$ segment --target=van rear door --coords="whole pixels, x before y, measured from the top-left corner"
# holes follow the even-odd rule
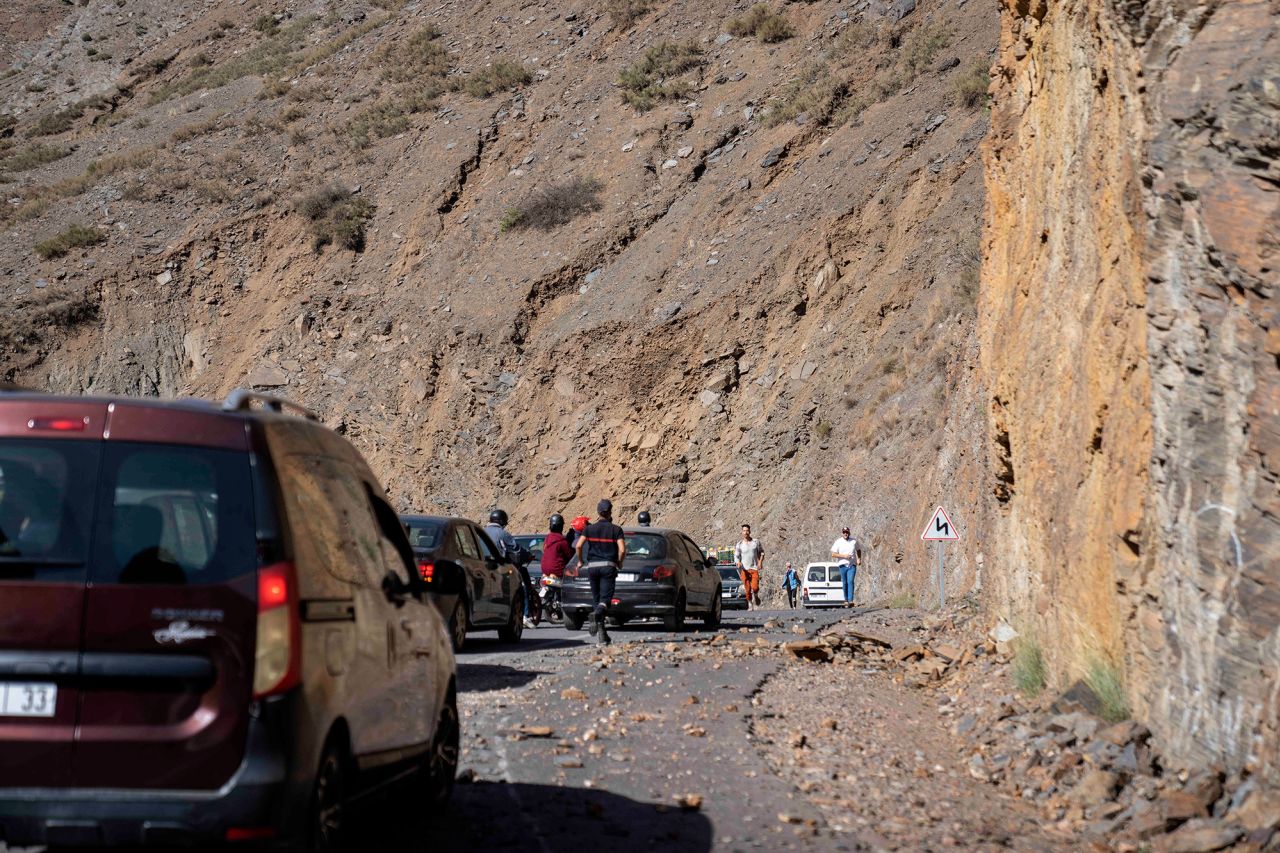
[[[0,401],[0,603],[0,774],[0,787],[50,787],[68,784],[79,698],[78,679],[81,625],[84,609],[87,565],[106,406],[15,397]]]
[[[84,615],[81,710],[72,776],[76,787],[211,789],[226,783],[241,762],[246,742],[255,655],[257,611],[257,546],[253,476],[244,422],[201,413],[198,423],[182,424],[192,414],[153,409],[151,415],[139,416],[139,406],[115,410],[103,451],[98,487],[94,543]],[[202,442],[203,446],[156,443],[161,438]]]

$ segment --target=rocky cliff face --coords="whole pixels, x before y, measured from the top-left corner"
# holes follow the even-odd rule
[[[1276,293],[1280,216],[1280,35],[1276,2],[1151,3],[1014,1],[1004,4],[990,142],[986,150],[989,198],[980,333],[983,375],[990,388],[991,486],[1001,505],[996,524],[1003,564],[993,573],[1009,615],[1040,640],[1060,679],[1113,670],[1126,680],[1128,700],[1175,758],[1280,776],[1276,750],[1280,702],[1274,676],[1280,664],[1280,495],[1277,490],[1280,398]]]
[[[58,391],[218,395],[245,383],[302,400],[357,443],[406,509],[480,515],[500,503],[520,529],[539,529],[552,511],[580,514],[610,494],[626,519],[643,507],[711,545],[734,542],[740,522],[752,522],[776,561],[823,558],[842,523],[854,527],[868,549],[862,597],[936,596],[932,557],[917,538],[936,502],[947,503],[966,535],[948,554],[948,590],[961,594],[977,587],[984,546],[985,399],[974,369],[985,72],[996,37],[995,10],[955,0],[776,3],[793,37],[767,42],[732,22],[751,5],[739,2],[530,3],[526,2],[186,3],[132,0],[124,7],[35,3],[49,27],[13,50],[22,59],[0,88],[15,122],[9,154],[23,150],[41,120],[92,98],[64,128],[33,139],[75,149],[54,161],[8,175],[0,269],[14,311],[0,319],[3,376]],[[375,207],[358,251],[336,238],[319,248],[303,200],[333,184]],[[562,224],[521,230],[510,212],[571,181],[595,178],[594,198]],[[652,84],[646,111],[623,100],[622,73],[666,42],[692,65]],[[42,261],[31,247],[74,222],[102,230],[101,243]],[[492,91],[481,85],[502,61],[523,70]],[[82,92],[67,80],[100,80],[111,66],[115,82]]]

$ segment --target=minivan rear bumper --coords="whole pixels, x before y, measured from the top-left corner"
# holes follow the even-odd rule
[[[246,753],[241,765],[226,784],[214,791],[55,788],[41,789],[0,788],[0,840],[11,846],[38,845],[90,846],[132,844],[187,844],[225,840],[229,829],[256,830],[259,838],[286,835],[288,769],[286,757],[268,734],[268,725],[255,717],[250,722]]]

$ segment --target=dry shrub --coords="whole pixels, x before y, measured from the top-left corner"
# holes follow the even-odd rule
[[[442,32],[433,26],[428,26],[417,31],[401,42],[387,46],[381,53],[380,59],[384,66],[383,74],[386,79],[401,82],[426,78],[443,78],[449,71],[450,63],[447,51],[439,42]]]
[[[431,89],[425,91],[379,104],[367,110],[347,125],[344,131],[354,145],[360,149],[374,140],[393,136],[408,130],[410,126],[409,116],[434,109],[438,104],[438,90]]]
[[[39,144],[34,144],[0,160],[0,172],[17,172],[29,170],[59,160],[71,153],[71,149],[63,146],[55,146]]]
[[[58,330],[65,331],[96,318],[98,313],[98,303],[87,292],[68,296],[49,288],[38,290],[21,298],[8,310],[0,313],[0,353],[20,352],[36,346],[47,335]]]
[[[323,246],[334,243],[341,248],[358,252],[364,249],[367,226],[376,211],[376,206],[371,202],[338,185],[332,185],[299,199],[296,208],[299,213],[310,222],[314,250],[319,251]]]
[[[755,37],[766,43],[778,42],[794,36],[794,31],[786,17],[780,13],[776,13],[765,3],[758,3],[743,15],[729,20],[725,29],[731,34],[740,37]]]
[[[608,9],[612,25],[619,29],[626,29],[633,25],[639,18],[651,10],[653,4],[652,0],[614,0]]]
[[[623,91],[624,101],[642,112],[652,109],[659,100],[684,98],[691,89],[691,83],[678,76],[700,65],[702,61],[700,48],[693,42],[681,43],[663,42],[647,49],[641,58],[621,72],[618,82]]]
[[[506,61],[498,61],[489,66],[475,71],[468,75],[462,89],[474,97],[483,98],[527,84],[532,80],[532,74],[522,65]]]
[[[518,205],[508,210],[500,222],[500,231],[534,228],[547,231],[571,221],[581,214],[600,210],[602,205],[599,199],[601,183],[593,177],[574,177],[536,191]]]
[[[177,129],[170,136],[171,141],[175,143],[183,143],[199,137],[204,136],[222,129],[226,113],[218,113],[201,121]]]
[[[988,60],[983,56],[974,60],[955,81],[954,89],[958,102],[970,109],[983,105],[987,101],[990,78],[990,68]]]
[[[902,42],[901,59],[906,69],[913,77],[932,63],[939,52],[951,44],[951,30],[945,23],[926,24],[908,33]]]
[[[36,243],[33,249],[40,258],[47,260],[64,256],[73,248],[89,247],[104,242],[107,238],[106,232],[92,227],[88,227],[77,224],[73,224],[56,236]]]

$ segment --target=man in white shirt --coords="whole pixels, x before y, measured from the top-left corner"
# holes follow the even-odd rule
[[[744,524],[742,528],[742,539],[735,548],[735,561],[748,603],[748,609],[759,608],[761,603],[759,598],[760,574],[763,569],[764,555],[763,545],[752,537],[750,525]]]
[[[849,528],[845,527],[842,531],[841,537],[835,540],[831,549],[831,556],[839,565],[846,606],[852,606],[854,602],[855,583],[860,554],[860,549],[856,539],[851,537]]]

